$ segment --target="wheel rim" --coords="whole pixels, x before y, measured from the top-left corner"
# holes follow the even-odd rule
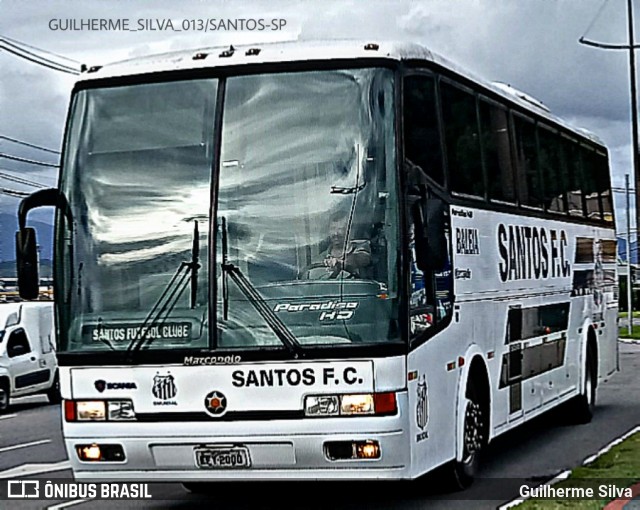
[[[8,394],[4,388],[0,388],[0,409],[7,407],[9,398]]]
[[[470,401],[467,406],[467,410],[465,416],[464,445],[464,453],[463,462],[468,464],[472,462],[475,456],[479,451],[483,443],[483,432],[482,411],[480,405],[476,402]]]

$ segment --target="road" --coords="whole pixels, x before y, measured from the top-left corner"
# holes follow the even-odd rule
[[[377,509],[460,508],[495,508],[518,495],[518,489],[523,480],[534,485],[564,470],[580,465],[583,460],[640,423],[640,345],[620,343],[620,371],[598,388],[598,407],[593,420],[589,425],[572,426],[562,412],[553,411],[516,430],[498,438],[487,450],[482,467],[482,477],[467,491],[453,494],[442,491],[439,476],[432,475],[411,483],[369,483],[329,484],[300,483],[222,484],[214,486],[216,491],[204,496],[189,494],[178,484],[166,484],[153,488],[154,501],[98,501],[86,502],[71,500],[27,502],[12,500],[9,508],[26,509],[50,507],[54,510],[69,508],[85,510],[143,508],[160,508],[181,509],[215,505],[215,509],[321,509],[325,508],[340,509],[369,508]],[[60,407],[47,405],[43,396],[19,400],[6,415],[0,417],[0,479],[20,468],[31,469],[28,465],[47,465],[51,471],[19,478],[36,477],[49,480],[71,478],[71,472],[65,468],[66,453],[63,448],[60,427]]]

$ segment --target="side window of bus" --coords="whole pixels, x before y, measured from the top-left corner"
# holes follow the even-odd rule
[[[488,193],[490,199],[504,202],[515,203],[515,187],[509,138],[508,117],[506,108],[485,100],[479,100],[479,106],[481,129],[481,138],[483,150],[483,159],[488,178]]]
[[[519,198],[522,205],[539,208],[543,206],[541,181],[538,166],[536,142],[535,130],[535,126],[533,122],[525,118],[518,115],[514,115],[515,145],[516,167],[517,182],[519,182]]]
[[[561,139],[558,133],[547,128],[540,126],[538,130],[539,156],[540,167],[544,186],[545,209],[554,212],[566,212],[565,196],[565,192],[568,187],[568,179],[566,162],[564,160],[561,145]]]
[[[600,200],[600,204],[602,215],[602,219],[608,223],[613,223],[613,208],[611,192],[610,178],[610,174],[607,161],[607,156],[603,154],[597,153],[595,157],[596,179],[596,186]]]
[[[411,339],[420,339],[431,328],[441,323],[451,315],[453,302],[453,287],[450,245],[450,229],[447,204],[439,197],[433,193],[426,182],[425,175],[420,168],[405,160],[404,170],[406,174],[407,190],[407,199],[408,237],[410,262],[410,277],[409,306]]]
[[[443,118],[447,159],[449,187],[452,191],[472,196],[484,198],[485,193],[484,179],[480,154],[480,142],[476,104],[476,99],[474,95],[444,81],[441,84],[441,91]]]
[[[587,218],[592,219],[601,220],[602,218],[600,203],[600,197],[598,187],[598,180],[597,176],[598,168],[598,156],[595,151],[585,147],[581,147],[582,177],[587,214]]]
[[[568,207],[568,211],[571,216],[576,216],[580,217],[585,216],[583,204],[583,190],[581,174],[579,147],[575,141],[563,138],[563,150],[568,167],[569,177],[569,184],[567,196]]]
[[[415,75],[404,78],[404,123],[405,157],[422,169],[423,172],[440,185],[444,186],[443,162],[436,100],[435,83],[435,77],[426,75]]]

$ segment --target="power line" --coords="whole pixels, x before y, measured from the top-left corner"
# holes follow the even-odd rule
[[[18,198],[23,198],[29,196],[29,192],[23,192],[6,188],[0,188],[0,192],[4,194]]]
[[[31,58],[3,45],[1,40],[0,43],[0,48],[21,58],[48,68],[54,70],[66,73],[76,75],[81,73],[74,71],[62,67],[58,67],[53,65],[48,64],[38,59]]]
[[[35,165],[55,168],[59,168],[60,165],[47,163],[43,162],[15,156],[9,155],[4,153],[0,153],[0,158],[4,158],[17,161]]]
[[[82,63],[75,60],[65,56],[54,53],[50,51],[44,50],[20,41],[10,38],[6,36],[0,36],[0,38],[18,45],[24,46],[43,53],[75,63],[79,65]]]
[[[42,188],[46,188],[47,186],[38,182],[32,181],[2,172],[0,172],[0,178],[1,178],[22,184],[30,186]]]
[[[68,74],[79,75],[80,71],[71,67],[55,62],[23,49],[5,40],[4,38],[0,37],[0,48],[19,57],[29,61],[57,71],[64,72]]]
[[[20,45],[10,42],[4,37],[0,35],[0,42],[4,47],[8,46],[20,52],[52,65],[67,69],[71,71],[78,71],[76,68],[44,57],[38,54],[24,49],[20,46],[24,46],[21,42]],[[44,50],[37,49],[41,54]]]
[[[586,36],[587,34],[591,29],[594,25],[595,23],[601,15],[609,0],[604,0],[597,13],[593,19],[590,24],[584,32],[582,37]]]
[[[51,153],[56,154],[60,154],[60,151],[57,151],[40,146],[26,142],[13,138],[4,135],[0,135],[0,139],[3,139],[11,142],[30,147]]]

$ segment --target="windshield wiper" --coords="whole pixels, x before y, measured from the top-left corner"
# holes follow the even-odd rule
[[[188,263],[190,271],[191,294],[190,305],[190,309],[195,309],[197,299],[198,281],[198,269],[200,268],[199,259],[199,254],[200,248],[199,237],[198,222],[194,219],[194,229],[191,254],[193,259]]]
[[[226,279],[227,275],[230,277],[242,293],[246,296],[250,303],[267,324],[273,332],[288,350],[297,358],[301,351],[301,346],[298,340],[288,328],[275,313],[266,303],[261,295],[250,281],[241,271],[238,267],[228,262],[228,235],[226,218],[222,215],[221,219],[222,233],[222,261],[221,265],[223,281],[222,282],[223,316],[224,320],[228,320],[228,287]]]
[[[363,190],[366,186],[366,181],[360,183],[360,145],[356,143],[355,148],[356,174],[356,182],[354,186],[340,186],[332,185],[330,189],[330,194],[344,194],[342,195],[356,194]],[[368,156],[367,161],[374,161],[374,158]]]
[[[149,330],[158,323],[162,326],[173,310],[189,282],[191,282],[190,308],[194,309],[196,304],[198,284],[199,254],[199,237],[198,222],[194,219],[194,228],[190,262],[182,261],[180,265],[160,296],[157,300],[126,350],[129,352],[136,351],[149,346],[155,338],[147,337]]]
[[[331,194],[354,194],[359,192],[363,190],[366,186],[366,181],[360,185],[352,186],[354,187],[344,187],[332,185],[330,191]]]

